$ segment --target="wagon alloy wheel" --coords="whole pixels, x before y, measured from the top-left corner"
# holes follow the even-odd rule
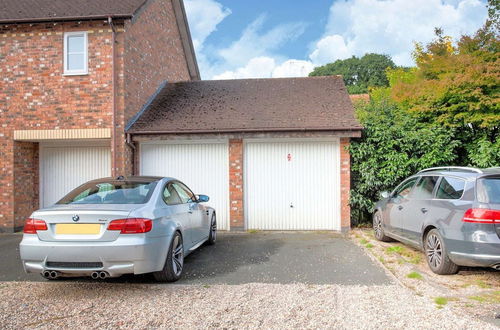
[[[436,268],[437,268],[441,265],[442,261],[442,251],[441,242],[438,237],[434,234],[432,234],[427,236],[427,256],[430,264]]]
[[[382,223],[381,219],[380,214],[376,213],[374,219],[374,228],[375,234],[377,239],[381,239],[381,238],[383,235]]]
[[[391,238],[385,235],[385,234],[382,221],[382,217],[379,211],[375,212],[375,213],[373,217],[373,226],[375,237],[377,240],[387,242],[391,241]]]
[[[175,275],[179,277],[182,272],[183,266],[183,245],[182,240],[180,236],[176,236],[174,240],[172,255],[172,262],[173,270]]]
[[[436,229],[431,229],[425,237],[424,241],[424,246],[427,262],[432,271],[437,274],[444,275],[454,274],[458,272],[459,268],[456,264],[452,262],[448,255],[447,248],[444,240],[440,232]]]

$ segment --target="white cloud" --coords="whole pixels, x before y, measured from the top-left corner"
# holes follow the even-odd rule
[[[215,31],[218,24],[224,20],[227,16],[231,14],[231,10],[222,6],[223,5],[213,0],[185,0],[184,2],[187,16],[189,17],[189,25],[194,47],[195,47],[196,51],[200,51],[207,37]]]
[[[344,59],[348,58],[352,55],[352,51],[346,43],[343,37],[339,35],[329,35],[319,40],[316,44],[316,48],[310,53],[309,57],[314,63],[319,64],[327,63],[334,59]]]
[[[272,76],[272,72],[276,66],[275,60],[272,58],[263,56],[253,58],[248,61],[244,67],[240,67],[233,71],[228,70],[220,74],[213,77],[213,79],[230,79],[253,78],[269,78]]]
[[[287,42],[293,40],[304,32],[305,26],[303,23],[294,23],[280,24],[265,32],[262,32],[263,26],[266,20],[266,15],[261,15],[245,28],[240,38],[229,46],[218,51],[220,57],[228,66],[242,66],[247,64],[253,57],[268,56]]]
[[[484,22],[487,16],[485,3],[480,0],[422,0],[353,0],[351,1],[337,1],[330,7],[330,14],[324,36],[316,45],[309,58],[316,64],[323,64],[355,55],[361,56],[369,52],[381,53],[391,55],[396,63],[402,65],[413,65],[411,55],[416,41],[426,43],[434,39],[434,27],[442,27],[445,34],[457,38],[464,33],[471,33],[478,29]]]
[[[314,69],[314,65],[310,61],[298,60],[288,60],[275,67],[272,73],[272,78],[285,77],[301,77],[306,76]]]
[[[217,25],[232,12],[214,0],[185,0],[191,29],[196,47],[198,60],[203,77],[211,79],[220,79],[305,76],[316,66],[353,56],[360,56],[371,52],[391,55],[394,61],[400,65],[413,65],[412,54],[415,42],[429,43],[434,37],[434,27],[442,27],[445,34],[457,38],[462,34],[475,32],[485,21],[487,14],[484,1],[478,0],[335,0],[330,8],[329,17],[321,38],[311,44],[310,52],[305,59],[289,59],[279,52],[281,47],[301,35],[307,26],[301,22],[278,24],[265,31],[266,16],[262,15],[244,29],[240,37],[226,47],[218,48],[205,44],[207,37],[216,30]]]

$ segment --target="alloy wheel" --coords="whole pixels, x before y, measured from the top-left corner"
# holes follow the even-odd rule
[[[215,242],[217,234],[217,227],[216,223],[215,218],[212,218],[211,230],[211,234],[212,240],[213,241]]]
[[[437,268],[441,265],[442,261],[442,246],[440,238],[436,235],[435,234],[431,234],[427,236],[426,245],[426,252],[429,263],[432,267]]]
[[[174,240],[174,242],[172,250],[172,258],[173,270],[176,276],[180,276],[182,272],[183,264],[183,244],[181,239],[180,236],[176,236]]]
[[[376,213],[374,218],[374,222],[373,227],[374,227],[375,235],[378,239],[381,239],[383,235],[383,231],[381,217],[378,213]]]

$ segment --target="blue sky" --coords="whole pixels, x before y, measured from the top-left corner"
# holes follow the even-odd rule
[[[485,23],[487,12],[484,0],[287,0],[184,0],[198,61],[203,79],[222,79],[306,76],[314,67],[355,55],[360,56],[368,52],[389,54],[398,65],[412,65],[411,53],[415,42],[428,42],[432,40],[434,27],[442,27],[447,34],[455,38],[464,33],[472,33]]]

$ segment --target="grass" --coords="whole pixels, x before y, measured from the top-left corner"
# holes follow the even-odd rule
[[[364,246],[367,248],[372,248],[375,246],[373,245],[374,244],[368,243]]]
[[[402,247],[400,246],[392,246],[387,248],[386,247],[386,252],[390,254],[393,253],[401,254],[399,253],[402,251]]]
[[[253,229],[249,229],[247,232],[251,234],[258,233],[259,231],[260,230]]]
[[[500,291],[493,291],[493,292],[475,296],[470,296],[469,299],[474,300],[478,302],[483,303],[500,304]]]
[[[360,243],[363,244],[363,245],[368,243],[368,241],[367,240],[363,238],[363,239],[360,240]]]
[[[386,262],[384,258],[381,256],[380,257],[379,255],[378,260],[383,264]]]
[[[439,306],[443,306],[447,304],[448,303],[448,299],[444,297],[436,297],[435,299],[434,297],[434,302]]]
[[[413,264],[419,264],[422,260],[422,256],[420,252],[414,251],[411,250],[401,246],[395,245],[397,246],[393,246],[386,248],[386,252],[390,254],[394,254],[394,253],[404,257],[405,261],[406,261]]]
[[[411,279],[415,279],[422,280],[423,278],[423,277],[420,273],[416,272],[412,272],[408,274],[407,275],[406,277]]]

